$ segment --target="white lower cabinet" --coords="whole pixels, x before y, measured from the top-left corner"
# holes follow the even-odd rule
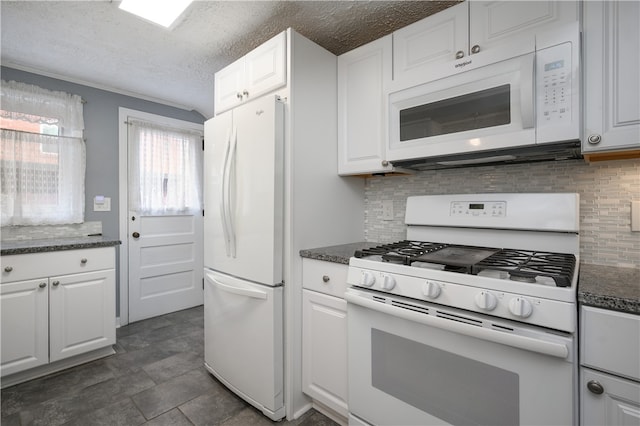
[[[111,347],[115,342],[115,248],[103,248],[2,256],[3,278],[0,285],[1,343],[0,374],[3,378],[3,386],[14,381],[4,379],[17,373],[25,373],[15,377],[15,383],[73,365],[73,357],[104,349],[114,353]],[[70,274],[59,274],[64,269]],[[78,363],[87,360],[79,358]]]
[[[581,425],[595,425],[619,426],[640,425],[640,316],[632,314],[586,306],[582,306],[580,314],[581,322],[580,328],[581,342],[580,402],[581,412]]]
[[[592,426],[619,426],[640,425],[640,383],[625,379],[586,368],[581,369],[581,424]]]
[[[47,364],[49,352],[48,341],[48,279],[31,280],[0,284],[1,346],[1,362],[0,371],[3,376]]]
[[[302,370],[302,387],[304,392],[316,402],[345,418],[348,416],[347,390],[347,303],[343,298],[346,285],[347,265],[304,258],[303,263],[303,277]]]

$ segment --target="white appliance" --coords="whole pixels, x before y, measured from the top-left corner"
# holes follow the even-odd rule
[[[205,184],[204,255],[205,281],[205,367],[229,388],[275,421],[285,417],[283,381],[283,284],[284,169],[283,154],[284,132],[284,105],[274,96],[265,96],[217,116],[205,123],[205,147],[204,156]]]
[[[577,320],[576,292],[579,260],[579,194],[558,194],[474,194],[409,197],[406,210],[407,240],[357,252],[350,260],[346,298],[348,305],[348,348],[350,425],[432,425],[439,424],[512,425],[578,425],[576,324]]]
[[[535,50],[525,54],[518,51],[517,56],[511,56],[507,46],[499,61],[484,63],[480,58],[466,58],[455,64],[449,77],[389,94],[390,131],[386,157],[396,165],[424,169],[482,163],[545,159],[580,158],[580,38],[577,23],[537,36]]]

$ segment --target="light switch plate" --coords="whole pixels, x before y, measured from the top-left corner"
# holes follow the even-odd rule
[[[94,208],[93,210],[97,212],[100,211],[104,212],[109,211],[111,211],[110,202],[110,197],[107,197],[98,196],[94,197]]]
[[[631,231],[636,232],[640,232],[640,200],[635,200],[631,202]]]

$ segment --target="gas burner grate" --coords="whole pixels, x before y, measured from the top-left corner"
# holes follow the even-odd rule
[[[515,279],[535,278],[537,276],[542,276],[552,278],[558,287],[570,287],[575,272],[576,260],[574,255],[557,253],[528,251],[509,249],[504,249],[475,264],[474,267],[474,274],[486,269],[495,270],[506,271]]]
[[[382,260],[386,262],[410,265],[414,259],[422,255],[442,248],[447,246],[447,244],[417,241],[405,240],[396,242],[385,244],[370,248],[356,251],[354,255],[357,258],[362,258],[370,256],[381,256]]]

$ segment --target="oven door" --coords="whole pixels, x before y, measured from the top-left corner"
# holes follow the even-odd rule
[[[535,144],[534,111],[534,52],[522,56],[471,70],[446,78],[390,94],[390,133],[387,160],[397,161],[509,148]]]
[[[416,301],[400,300],[350,288],[345,296],[348,302],[348,348],[350,424],[394,425],[569,425],[577,423],[577,403],[576,399],[577,371],[573,339],[571,335],[551,333],[540,328]]]

